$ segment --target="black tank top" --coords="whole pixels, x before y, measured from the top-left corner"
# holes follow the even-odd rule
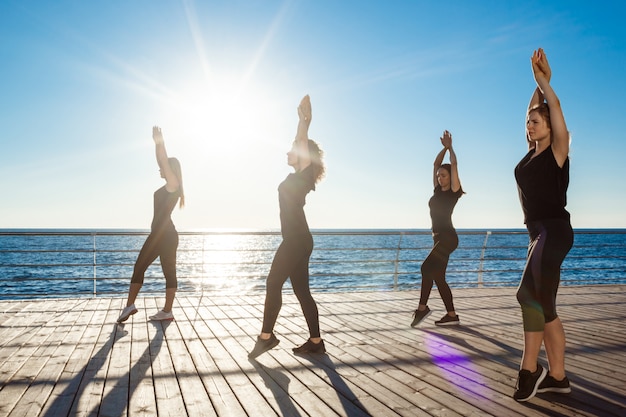
[[[164,186],[154,192],[154,214],[151,226],[151,231],[160,231],[168,229],[176,230],[171,219],[171,214],[177,203],[180,196],[180,191],[178,190],[174,192],[168,192]]]
[[[559,167],[555,159],[551,146],[532,159],[535,150],[530,150],[526,156],[519,162],[514,171],[520,200],[524,216],[524,224],[532,221],[552,219],[563,219],[569,221],[570,215],[566,210],[566,193],[569,182],[569,158],[566,159],[562,168]]]
[[[305,204],[305,198],[309,191],[315,190],[315,181],[313,165],[309,165],[308,167],[301,171],[289,174],[283,182],[278,186],[281,228],[282,238],[295,237],[306,235],[310,235],[309,229],[303,208]]]
[[[433,196],[429,200],[430,215],[432,224],[432,233],[439,233],[447,231],[455,231],[452,221],[452,215],[454,207],[463,193],[461,189],[456,192],[454,192],[450,189],[446,191],[441,190],[441,186],[437,185],[434,190]]]

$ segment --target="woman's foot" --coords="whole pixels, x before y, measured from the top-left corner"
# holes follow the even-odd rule
[[[174,320],[174,317],[172,312],[165,312],[164,310],[160,310],[155,314],[149,317],[149,320],[154,321],[170,321]]]
[[[278,345],[280,341],[276,337],[273,333],[268,339],[262,339],[261,336],[258,336],[255,346],[252,351],[248,355],[248,359],[253,359]]]
[[[548,374],[542,382],[538,385],[537,393],[541,393],[550,392],[558,393],[567,394],[571,392],[570,382],[566,376],[561,380],[557,380]]]
[[[419,310],[421,309],[416,309],[413,314],[413,320],[411,324],[411,327],[415,327],[420,323],[432,313],[432,312],[427,305],[424,310]]]
[[[319,354],[327,352],[326,351],[323,339],[316,343],[310,339],[302,345],[292,349],[295,354]]]
[[[134,304],[131,304],[123,309],[122,312],[117,320],[117,323],[122,323],[126,321],[130,316],[138,312]]]
[[[460,320],[458,315],[451,316],[448,312],[442,319],[434,322],[437,326],[458,325],[460,324]]]

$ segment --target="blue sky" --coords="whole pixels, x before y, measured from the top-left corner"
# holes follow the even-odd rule
[[[0,4],[0,98],[0,171],[4,196],[0,211],[0,228],[148,228],[152,217],[152,192],[161,186],[150,133],[153,125],[161,125],[169,154],[182,160],[188,207],[173,214],[178,230],[278,228],[277,186],[290,171],[285,155],[296,132],[298,101],[310,93],[314,116],[309,134],[326,150],[327,178],[308,196],[306,210],[312,228],[430,228],[427,202],[432,192],[432,162],[440,147],[439,137],[445,128],[452,132],[462,184],[467,193],[456,206],[453,220],[457,228],[522,228],[523,221],[512,170],[525,153],[524,114],[534,86],[529,61],[533,49],[544,47],[553,70],[553,86],[561,100],[572,141],[568,206],[574,227],[626,227],[624,185],[626,173],[623,117],[626,113],[626,33],[622,2],[542,1],[226,1],[5,1]]]

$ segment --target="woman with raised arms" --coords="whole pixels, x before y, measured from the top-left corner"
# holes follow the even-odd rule
[[[282,305],[282,288],[287,279],[290,279],[295,294],[300,304],[308,326],[309,338],[304,344],[292,350],[296,354],[325,352],[325,346],[320,334],[318,310],[310,291],[309,282],[309,260],[313,247],[313,241],[304,212],[305,197],[323,177],[325,169],[322,159],[323,153],[316,142],[308,138],[308,131],[312,117],[312,111],[309,95],[301,100],[298,110],[299,121],[296,136],[291,148],[287,155],[287,163],[295,169],[278,187],[282,241],[274,257],[266,283],[266,295],[261,333],[257,338],[255,346],[248,356],[252,359],[278,345],[279,341],[272,332]]]

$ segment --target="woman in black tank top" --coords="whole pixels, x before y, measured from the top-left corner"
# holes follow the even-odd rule
[[[544,52],[541,48],[533,52],[531,60],[533,74],[537,85],[529,105],[526,122],[527,140],[529,151],[514,170],[525,222],[529,235],[529,243],[526,266],[516,295],[522,311],[524,338],[524,349],[517,382],[513,397],[518,401],[527,401],[538,392],[569,393],[571,389],[565,373],[565,335],[562,323],[556,312],[556,297],[560,279],[560,266],[573,244],[573,234],[569,214],[566,210],[566,193],[569,181],[569,147],[570,139],[559,100],[550,84],[551,70]],[[537,361],[543,343],[545,347],[549,370],[544,369]]]
[[[180,199],[180,207],[184,207],[184,195],[180,162],[175,158],[168,158],[160,128],[155,126],[153,130],[153,139],[155,143],[156,158],[160,169],[161,177],[166,180],[166,184],[154,193],[154,213],[151,225],[151,231],[142,248],[135,264],[126,305],[117,321],[121,323],[137,312],[134,303],[143,283],[145,271],[158,256],[166,281],[166,300],[163,309],[151,316],[149,320],[174,320],[172,309],[177,287],[176,266],[176,252],[178,244],[178,234],[171,219],[171,213]]]
[[[290,279],[295,294],[300,304],[308,326],[310,338],[302,345],[293,349],[294,353],[325,353],[324,343],[320,336],[318,309],[309,289],[309,260],[313,247],[313,240],[304,214],[305,197],[311,190],[315,190],[315,184],[323,177],[324,167],[322,160],[322,152],[316,143],[307,137],[312,115],[310,99],[308,95],[302,99],[298,108],[299,121],[295,140],[291,149],[287,154],[288,164],[294,168],[295,172],[288,175],[278,188],[282,241],[274,257],[266,283],[266,295],[262,328],[253,349],[248,356],[252,359],[278,345],[279,341],[273,333],[273,329],[282,305],[282,288],[287,279]]]
[[[433,178],[434,192],[429,202],[433,239],[433,248],[421,265],[421,290],[418,308],[414,311],[411,326],[415,327],[432,313],[427,304],[434,283],[436,283],[439,292],[446,309],[446,314],[439,320],[435,321],[435,325],[458,325],[460,321],[454,307],[452,293],[445,276],[450,254],[458,247],[458,237],[452,222],[452,216],[453,210],[458,200],[463,195],[458,173],[456,155],[452,147],[452,138],[450,132],[446,130],[440,138],[443,148],[436,157],[434,163]],[[449,152],[450,158],[450,164],[442,164],[444,157]]]

